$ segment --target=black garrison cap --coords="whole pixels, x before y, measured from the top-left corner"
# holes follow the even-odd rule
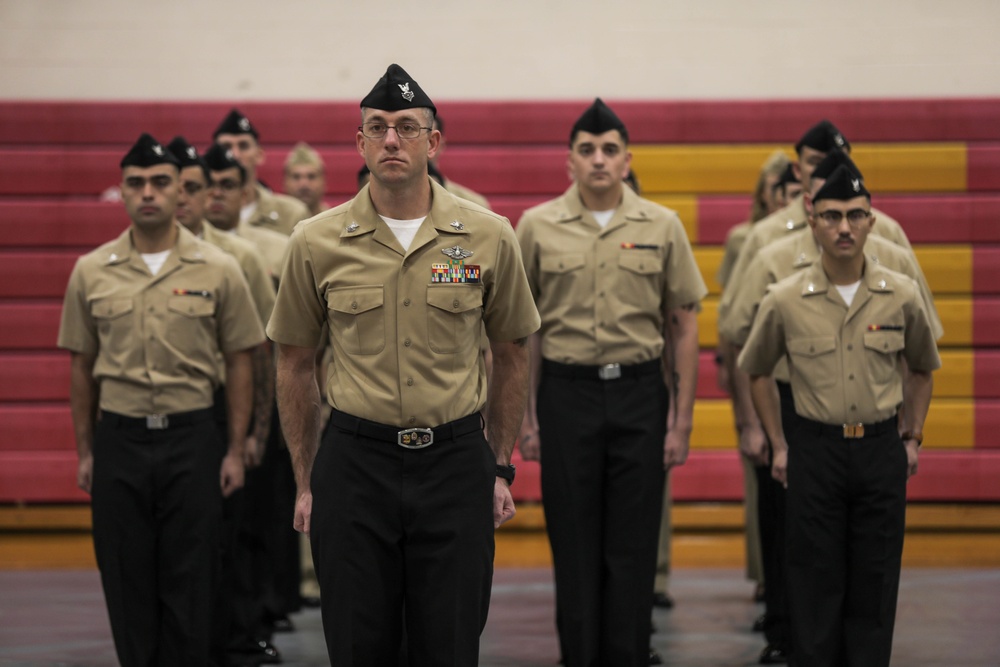
[[[599,98],[595,98],[593,103],[578,119],[571,130],[570,141],[571,146],[577,133],[582,131],[594,134],[600,134],[612,130],[618,130],[624,141],[628,144],[628,135],[625,125],[617,115]]]
[[[213,144],[203,156],[203,160],[210,170],[215,171],[223,171],[232,168],[238,168],[241,175],[241,180],[245,180],[246,176],[245,168],[234,158],[232,152],[228,149],[218,144]]]
[[[845,166],[859,178],[864,178],[859,169],[853,161],[846,153],[838,149],[830,151],[824,159],[818,164],[813,172],[812,177],[817,178],[826,179],[840,166]]]
[[[826,181],[823,186],[812,198],[814,204],[821,200],[826,199],[844,201],[863,196],[870,198],[870,194],[866,188],[863,179],[851,171],[847,166],[841,165],[836,168]]]
[[[173,139],[167,147],[170,152],[176,157],[182,169],[194,166],[200,167],[205,172],[206,180],[208,177],[208,168],[204,161],[195,148],[184,137],[179,135]]]
[[[148,133],[143,133],[120,162],[120,167],[135,166],[144,168],[162,164],[172,164],[180,169],[179,162],[175,156]]]
[[[249,134],[259,141],[259,134],[248,118],[237,109],[233,108],[230,112],[222,121],[213,134],[213,140],[217,138],[220,134],[231,134],[235,135],[244,134]]]
[[[369,108],[387,111],[397,111],[416,108],[430,108],[432,112],[436,114],[436,108],[430,98],[405,70],[396,64],[391,64],[369,93],[360,103],[361,108]]]
[[[801,154],[803,147],[808,147],[821,152],[828,152],[836,148],[846,151],[850,150],[850,144],[838,129],[828,120],[824,119],[809,129],[795,145],[796,153]]]

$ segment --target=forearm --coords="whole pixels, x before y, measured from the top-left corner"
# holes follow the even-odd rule
[[[787,448],[784,436],[781,419],[780,402],[777,385],[772,375],[765,376],[749,376],[750,390],[753,405],[773,449],[780,450]]]
[[[71,416],[73,423],[78,457],[84,458],[92,454],[94,425],[97,411],[98,397],[98,387],[92,374],[95,357],[73,353],[71,360],[70,399]]]
[[[698,333],[696,325],[687,325],[671,335],[672,351],[669,357],[672,362],[671,377],[671,420],[668,424],[668,429],[672,430],[677,429],[689,432],[692,427],[699,361],[699,352]]]
[[[508,343],[493,343],[491,347],[493,354],[493,372],[487,407],[487,419],[490,443],[496,457],[497,463],[505,465],[509,463],[512,450],[524,417],[528,399],[531,367],[529,338]]]
[[[320,392],[315,377],[315,351],[279,345],[276,392],[279,414],[282,430],[291,458],[297,485],[300,493],[309,491],[312,465],[319,442],[320,422]]]
[[[731,376],[733,392],[732,397],[737,429],[760,427],[761,423],[755,410],[751,392],[751,385],[750,376],[736,365],[734,364]],[[739,356],[738,348],[734,356]]]
[[[924,423],[930,404],[933,387],[933,378],[931,372],[921,372],[910,370],[905,378],[903,388],[904,399],[903,404],[904,406],[901,423],[903,431],[922,432]]]
[[[253,396],[253,372],[252,349],[226,354],[226,398],[228,422],[228,455],[238,456],[242,459],[245,441],[249,425]]]
[[[540,383],[542,357],[541,352],[541,338],[539,334],[535,333],[528,338],[529,358],[529,375],[527,403],[524,413],[524,422],[526,427],[531,430],[538,430],[537,415],[537,406],[538,390]]]
[[[267,438],[271,427],[272,407],[274,396],[274,370],[270,346],[267,342],[254,349],[252,358],[253,390],[253,433],[258,442],[263,443]]]

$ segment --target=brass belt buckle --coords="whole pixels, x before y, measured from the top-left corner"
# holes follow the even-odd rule
[[[433,444],[434,440],[433,430],[429,428],[412,428],[403,430],[397,432],[397,444],[402,447],[409,449],[421,449]]]
[[[150,430],[166,430],[169,426],[169,419],[167,415],[160,414],[146,415],[146,428]]]
[[[843,424],[843,438],[848,439],[859,439],[864,437],[864,424],[860,423],[855,424]]]
[[[621,365],[617,363],[602,365],[598,370],[598,375],[601,380],[609,380],[618,379],[622,376],[621,369]]]

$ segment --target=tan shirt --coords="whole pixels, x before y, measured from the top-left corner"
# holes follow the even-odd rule
[[[266,340],[246,281],[234,257],[200,240],[178,224],[179,239],[155,278],[132,244],[130,228],[116,239],[81,257],[73,269],[66,292],[57,346],[79,353],[97,355],[93,375],[99,386],[100,409],[130,416],[178,413],[212,406],[214,390],[221,380],[217,355],[253,348]]]
[[[665,314],[673,308],[699,303],[707,292],[680,219],[673,211],[641,198],[628,188],[623,188],[623,200],[603,230],[583,204],[575,183],[564,195],[526,211],[516,227],[533,296],[541,316],[542,356],[561,363],[591,365],[611,363],[634,364],[659,358],[663,351]]]
[[[730,280],[728,284],[730,288],[740,282],[740,278],[761,249],[784,236],[807,226],[807,215],[803,195],[799,195],[783,208],[753,225],[745,240],[731,274],[736,280]],[[885,238],[913,252],[912,248],[900,224],[889,216],[873,207],[872,212],[876,219],[871,233]],[[718,311],[723,314],[730,308],[732,299],[732,289],[724,289]]]
[[[729,340],[738,345],[743,345],[747,338],[756,312],[769,286],[820,261],[821,251],[810,229],[807,227],[767,246],[761,250],[735,288],[732,306],[724,319],[720,320],[720,332]],[[944,332],[943,327],[935,307],[932,294],[915,256],[912,252],[881,237],[869,235],[864,250],[867,260],[903,274],[911,278],[917,283],[935,340],[940,339]]]
[[[288,244],[288,236],[263,226],[255,226],[242,222],[236,227],[235,234],[253,243],[263,257],[268,271],[276,286],[280,280],[284,259]]]
[[[731,274],[742,247],[750,231],[751,222],[745,221],[732,227],[727,234],[724,245],[724,254],[716,275],[716,279],[719,284],[724,287],[727,283]]]
[[[257,198],[257,205],[252,215],[245,223],[251,226],[262,227],[279,232],[286,236],[290,235],[293,228],[300,221],[311,217],[309,210],[301,201],[288,195],[275,194],[258,183],[255,187]]]
[[[905,358],[910,370],[933,371],[942,365],[918,288],[912,279],[866,260],[864,275],[851,306],[847,306],[834,285],[830,284],[820,262],[773,285],[762,303],[738,362],[741,368],[750,375],[770,375],[780,358],[787,357],[796,411],[799,415],[825,424],[874,423],[894,417],[903,400],[900,358]]]
[[[320,344],[323,323],[329,323],[333,359],[326,384],[328,402],[338,410],[381,423],[405,427],[433,427],[482,410],[487,396],[485,365],[480,349],[482,324],[491,340],[504,342],[524,338],[537,330],[539,321],[528,286],[514,232],[507,220],[451,195],[432,180],[432,207],[406,253],[374,208],[366,186],[352,200],[300,224],[293,233],[274,311],[266,332],[277,343],[313,348]],[[444,251],[466,256],[464,260],[451,259]],[[466,282],[456,282],[459,276],[467,276]]]
[[[207,221],[203,221],[203,240],[225,251],[236,259],[248,283],[255,306],[264,327],[270,317],[275,298],[275,288],[262,255],[253,243],[236,235],[218,230]]]
[[[489,210],[492,210],[489,202],[487,198],[474,191],[451,180],[445,179],[444,187],[451,193],[461,198],[481,206]]]

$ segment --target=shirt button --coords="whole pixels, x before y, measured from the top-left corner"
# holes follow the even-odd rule
[[[605,296],[605,292],[604,291],[600,291],[602,292],[599,292],[599,296],[603,298]]]
[[[410,424],[414,424],[416,421],[415,417],[411,416],[408,420],[409,425]]]
[[[412,386],[414,382],[413,378],[408,378],[406,382],[406,383],[408,386]]]
[[[155,308],[152,306],[151,305],[148,309],[149,312],[155,312]]]
[[[854,380],[854,374],[849,374],[848,379],[850,380]]]
[[[856,405],[851,405],[850,408],[851,411],[856,411],[857,408]]]
[[[454,308],[458,308],[460,304],[460,303],[457,299],[453,301],[453,306]]]
[[[352,302],[351,307],[354,311],[355,310],[359,307],[358,306],[357,302]]]
[[[409,347],[411,346],[411,342],[410,339],[405,339],[404,341],[404,345],[405,347]]]
[[[848,352],[853,350],[853,344],[848,344],[847,347]]]
[[[605,268],[606,263],[602,261],[599,266],[599,268]]]
[[[411,299],[407,298],[403,300],[403,305],[408,307],[411,303]]]

